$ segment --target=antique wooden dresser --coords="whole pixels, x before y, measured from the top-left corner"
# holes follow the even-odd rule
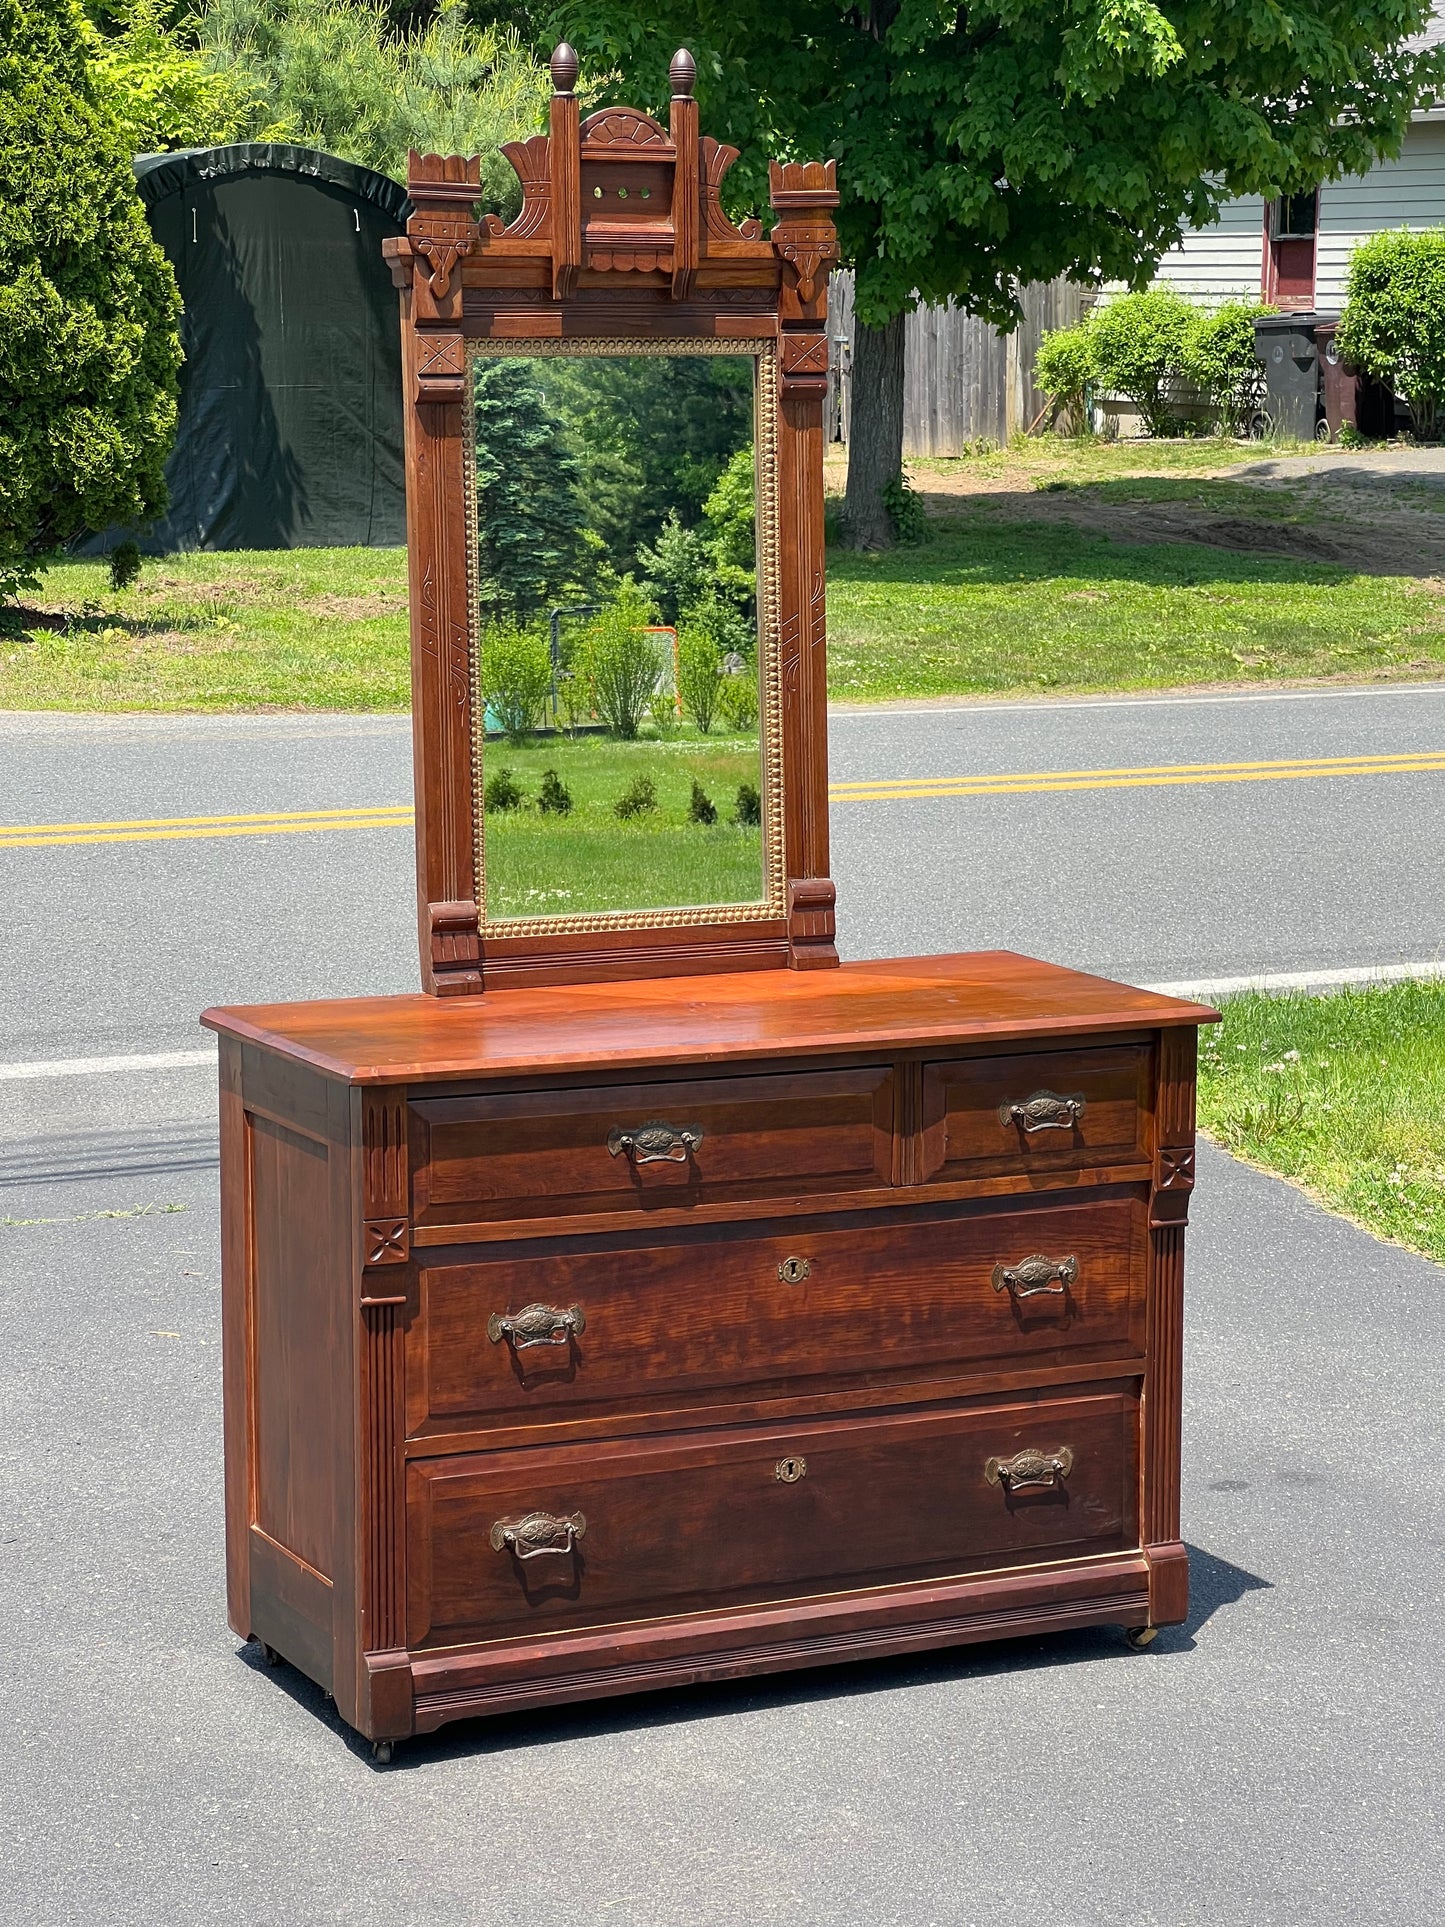
[[[792,974],[769,972],[496,993],[457,1002],[415,997],[212,1012],[222,1049],[230,1620],[329,1687],[348,1721],[382,1741],[494,1710],[1101,1622],[1142,1630],[1184,1617],[1188,1581],[1178,1515],[1182,1240],[1193,1169],[1194,1007],[998,952]]]
[[[1141,1644],[1187,1609],[1179,1498],[1183,1235],[1194,1167],[1195,1006],[1002,952],[838,966],[828,866],[821,435],[832,164],[772,168],[772,233],[724,217],[718,189],[733,152],[698,136],[689,57],[674,60],[669,122],[616,108],[580,121],[566,47],[556,53],[550,132],[509,150],[526,195],[513,225],[476,214],[476,163],[413,156],[409,235],[389,247],[402,298],[407,370],[421,995],[210,1011],[221,1064],[226,1495],[230,1625],[321,1682],[383,1760],[397,1739],[478,1714],[1013,1635],[1115,1623]],[[756,475],[756,572],[666,625],[602,617],[568,656],[565,596],[552,594],[553,718],[490,740],[487,479],[504,473],[485,440],[508,410],[530,409],[534,440],[579,395],[555,461],[569,475],[579,424],[658,379],[715,402]],[[757,674],[755,706],[733,692],[726,744],[665,670],[723,618],[740,642],[718,675]],[[646,648],[654,728],[611,726],[600,651]],[[696,779],[686,812],[666,788],[679,772],[753,772],[727,822]],[[625,764],[636,809],[586,800]],[[548,762],[538,804],[517,802],[526,757]],[[730,900],[722,867],[756,880]],[[499,757],[513,798],[483,780]]]

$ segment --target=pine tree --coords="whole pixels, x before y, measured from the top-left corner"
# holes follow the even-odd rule
[[[134,184],[129,152],[90,63],[91,33],[73,0],[0,0],[0,595],[33,582],[37,566],[79,532],[146,521],[165,505],[164,465],[173,438],[180,350],[178,294],[167,258],[151,236]]]
[[[548,408],[545,397],[546,365],[531,360],[478,358],[473,364],[478,528],[477,597],[483,616],[525,621],[537,615],[548,602],[576,589],[585,548],[584,515],[578,488],[579,467],[566,445],[562,423]]]

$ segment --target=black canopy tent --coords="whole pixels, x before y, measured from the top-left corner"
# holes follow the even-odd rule
[[[243,144],[141,157],[134,166],[153,232],[175,267],[185,312],[182,328],[185,351],[177,439],[167,470],[170,510],[137,538],[147,552],[402,544],[406,540],[398,300],[380,251],[383,237],[401,233],[410,207],[403,187],[385,176],[313,149],[277,144]],[[86,545],[91,553],[109,551],[127,532],[114,530]]]

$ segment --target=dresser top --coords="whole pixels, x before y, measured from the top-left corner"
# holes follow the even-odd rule
[[[1001,951],[848,964],[811,973],[779,970],[493,991],[474,997],[438,999],[420,994],[211,1009],[200,1020],[219,1034],[256,1044],[352,1083],[416,1083],[606,1068],[706,1063],[1116,1032],[1213,1021],[1216,1013],[1202,1006]]]

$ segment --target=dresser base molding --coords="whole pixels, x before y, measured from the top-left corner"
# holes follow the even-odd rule
[[[1149,1561],[1140,1554],[1031,1572],[977,1577],[961,1582],[786,1604],[760,1610],[561,1635],[519,1646],[417,1658],[411,1666],[415,1709],[412,1727],[371,1737],[397,1737],[432,1731],[451,1720],[489,1716],[537,1707],[1009,1638],[1026,1637],[1098,1625],[1132,1628],[1150,1624]]]

